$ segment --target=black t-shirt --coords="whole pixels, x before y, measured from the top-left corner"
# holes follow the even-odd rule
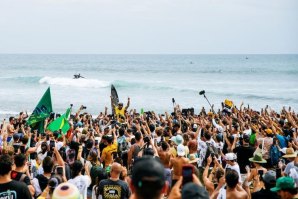
[[[252,193],[252,195],[251,193],[252,199],[279,199],[279,197],[276,192],[272,192],[269,190],[261,189],[260,191]]]
[[[113,181],[109,179],[105,179],[100,182],[98,188],[100,195],[102,195],[102,199],[128,199],[130,195],[130,191],[127,183],[121,180],[115,181]]]
[[[249,146],[238,146],[240,147],[236,147],[233,152],[237,154],[237,161],[239,165],[240,169],[240,173],[243,174],[247,173],[245,167],[247,166],[245,165],[250,165],[250,163],[249,158],[253,157],[253,154],[255,150],[253,147]]]
[[[0,198],[18,199],[32,199],[32,197],[27,186],[23,183],[12,180],[12,181],[7,183],[1,184],[0,185]]]
[[[29,177],[25,174],[21,172],[13,171],[11,173],[11,179],[14,179],[12,180],[23,182],[27,185],[31,185],[31,182]],[[24,175],[26,176],[22,178],[24,179],[21,181],[20,180],[23,174]]]

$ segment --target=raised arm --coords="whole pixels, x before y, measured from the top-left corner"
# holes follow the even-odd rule
[[[64,163],[63,159],[60,154],[56,147],[54,147],[54,153],[56,157],[57,161],[57,163],[60,165],[58,166],[63,166],[64,168]]]
[[[125,110],[127,110],[129,108],[130,104],[130,98],[128,96],[127,106],[126,104]]]
[[[207,164],[203,173],[203,181],[205,186],[209,193],[212,193],[214,191],[214,187],[213,183],[209,180],[208,175],[209,170],[211,162],[212,162],[212,158],[210,155],[207,159]]]

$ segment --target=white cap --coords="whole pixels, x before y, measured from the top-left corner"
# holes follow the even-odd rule
[[[178,156],[184,156],[185,154],[185,149],[184,145],[180,144],[179,144],[177,148],[177,152]]]
[[[225,159],[228,160],[233,161],[231,160],[236,160],[237,158],[236,154],[232,153],[228,153],[225,155]]]

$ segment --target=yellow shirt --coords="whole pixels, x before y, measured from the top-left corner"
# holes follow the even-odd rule
[[[121,110],[117,107],[115,107],[115,112],[118,120],[120,116],[126,117],[125,116],[125,109],[123,106]]]
[[[112,154],[113,152],[117,152],[117,141],[112,144],[104,148],[102,152],[101,158],[105,163],[105,167],[106,167],[112,163]]]
[[[177,152],[175,148],[173,147],[171,147],[170,150],[169,150],[173,157],[177,157]]]

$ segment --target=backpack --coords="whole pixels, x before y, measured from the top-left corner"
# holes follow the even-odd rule
[[[129,149],[129,146],[127,141],[125,140],[127,139],[121,139],[120,143],[119,141],[118,144],[118,151],[117,149],[118,153],[119,157],[123,158],[122,157],[123,155],[128,153]]]
[[[107,175],[104,169],[99,165],[92,165],[90,172],[91,182],[89,189],[93,190],[92,189],[93,186],[98,184],[101,180],[107,178]]]
[[[13,180],[17,180],[16,179],[18,173],[16,171],[12,171],[11,173],[11,177]],[[23,173],[18,181],[20,182],[24,182],[24,180],[27,175]]]
[[[281,155],[279,150],[277,146],[276,145],[272,145],[270,148],[269,153],[271,161],[272,166],[276,166],[278,164],[280,156]]]
[[[207,162],[207,158],[211,155],[213,154],[214,155],[217,157],[218,157],[219,152],[218,150],[213,144],[206,142],[207,148],[206,153],[203,164],[205,166]]]

